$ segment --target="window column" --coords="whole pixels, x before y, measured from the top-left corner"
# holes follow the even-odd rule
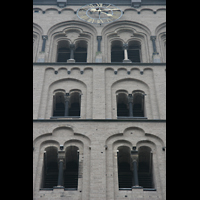
[[[124,58],[123,63],[132,63],[128,58],[128,51],[127,53],[128,48],[128,44],[126,43],[124,43],[123,46],[124,54]]]
[[[42,48],[41,51],[38,55],[37,62],[45,62],[45,49],[46,41],[48,38],[48,36],[46,35],[42,35],[42,40],[43,40],[42,44]]]
[[[157,51],[156,44],[155,40],[156,42],[156,36],[151,36],[150,38],[152,41],[153,49],[153,53],[152,57],[153,59],[153,63],[160,63],[160,57],[158,52]]]
[[[43,39],[42,48],[42,52],[46,52],[45,51],[46,40],[48,39],[48,36],[46,35],[42,35],[42,41]]]
[[[64,116],[69,116],[69,101],[70,97],[69,93],[67,93],[64,95],[65,105],[65,111]]]
[[[102,36],[97,36],[98,46],[97,51],[100,52],[101,50],[101,44]]]
[[[136,151],[136,147],[133,147],[131,151],[131,159],[133,170],[133,180],[132,189],[136,189],[141,188],[143,187],[139,186],[138,175],[138,151]]]
[[[64,189],[64,182],[63,175],[64,169],[65,155],[65,151],[61,150],[59,151],[58,152],[58,158],[59,166],[58,179],[57,186],[53,188],[59,189],[58,188]]]
[[[68,63],[75,63],[74,57],[75,43],[74,45],[73,43],[69,45],[70,51],[70,59],[67,60]]]
[[[133,98],[132,94],[129,94],[128,97],[129,111],[129,117],[133,117]]]

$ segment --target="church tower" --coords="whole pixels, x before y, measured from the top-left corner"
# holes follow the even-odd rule
[[[102,0],[96,2],[92,0],[33,0],[33,200],[166,200],[166,194],[166,0]]]

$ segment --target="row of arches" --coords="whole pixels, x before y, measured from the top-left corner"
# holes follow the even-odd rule
[[[41,27],[34,23],[33,34],[34,41],[33,44],[33,58],[36,63],[38,59],[40,48],[45,52],[44,62],[67,62],[67,60],[72,59],[76,62],[96,62],[96,55],[101,56],[102,62],[124,62],[126,59],[125,52],[127,49],[129,62],[152,62],[152,54],[159,54],[162,62],[165,62],[166,34],[165,23],[160,24],[156,29],[156,34],[153,41],[151,32],[148,27],[138,23],[126,20],[124,21],[119,21],[111,23],[103,28],[101,35],[97,35],[97,30],[91,25],[87,23],[76,21],[68,21],[57,24],[50,28],[46,35],[43,35],[43,31]],[[158,48],[153,50],[153,46]]]
[[[88,58],[87,56],[88,54],[87,48],[88,50],[88,45],[87,41],[83,40],[78,41],[74,44],[70,44],[70,42],[66,40],[61,40],[60,42],[59,40],[57,47],[56,62],[66,62],[70,59],[74,59],[75,62],[87,62]],[[129,41],[127,44],[128,59],[132,62],[141,62],[142,58],[141,49],[141,43],[138,41]],[[111,46],[111,62],[123,62],[125,58],[124,54],[124,44],[122,41],[118,40],[113,40]]]
[[[65,94],[68,93],[72,96],[72,93],[77,92],[76,97],[76,104],[81,113],[73,116],[78,116],[82,119],[90,119],[98,116],[98,118],[115,119],[119,117],[145,117],[149,119],[157,119],[165,117],[165,110],[159,110],[159,99],[156,97],[160,95],[155,89],[154,83],[153,68],[144,68],[142,72],[140,68],[122,68],[114,69],[108,66],[105,70],[101,70],[101,77],[105,76],[105,81],[101,80],[100,82],[93,76],[94,69],[87,67],[76,68],[78,67],[62,67],[57,68],[46,68],[44,80],[44,87],[42,90],[41,97],[34,95],[35,99],[37,98],[37,102],[41,98],[40,103],[34,105],[38,106],[34,111],[35,118],[43,118],[48,119],[54,116],[59,116],[59,114],[54,115],[54,111],[57,110],[55,97],[61,104],[62,113],[64,113],[65,107]],[[120,110],[120,106],[126,110],[124,115],[116,112]],[[68,108],[70,108],[72,104],[70,102],[74,101],[71,97]],[[102,90],[99,87],[99,83],[104,87],[106,88]],[[102,113],[96,111],[101,107]],[[130,115],[130,110],[132,110],[133,115]],[[136,111],[137,109],[140,113],[138,115]],[[59,91],[61,95],[56,95]],[[133,99],[129,104],[129,99]],[[133,108],[136,109],[134,113]],[[98,95],[100,98],[96,98]],[[132,102],[132,108],[130,106]],[[64,117],[64,114],[60,115]],[[116,105],[121,104],[123,105]]]
[[[79,90],[72,90],[71,92],[67,93],[66,94],[64,90],[57,90],[54,92],[53,101],[53,117],[63,117],[61,116],[70,117],[80,117],[81,111],[81,96],[82,92]],[[123,117],[145,117],[145,102],[144,97],[145,99],[145,94],[144,92],[139,90],[135,90],[132,94],[127,94],[126,92],[122,91],[118,91],[116,95],[117,107],[117,114],[118,118]]]
[[[43,156],[43,171],[40,190],[47,190],[52,189],[58,185],[59,170],[59,163],[58,154],[59,150],[54,146],[49,146],[45,148]],[[62,175],[62,180],[61,185],[67,190],[77,190],[78,186],[78,178],[80,169],[79,168],[79,148],[76,146],[68,146],[64,152],[65,156],[64,157],[64,165]],[[118,182],[118,186],[119,190],[128,190],[133,187],[134,183],[134,178],[133,167],[131,161],[131,152],[130,147],[126,146],[119,146],[117,152],[117,160]],[[153,171],[153,167],[152,163],[153,155],[150,147],[146,146],[141,146],[138,150],[138,170],[137,168],[138,174],[139,186],[150,189],[156,187],[154,186]]]
[[[120,124],[116,123],[114,128],[111,132],[109,128],[111,124],[104,123],[106,131],[102,132],[102,129],[98,131],[96,122],[91,127],[91,124],[76,123],[76,125],[71,126],[70,123],[64,126],[62,122],[51,126],[47,123],[34,126],[33,159],[34,166],[33,170],[34,192],[35,195],[41,194],[50,195],[46,190],[53,190],[61,186],[65,190],[71,190],[72,193],[78,195],[80,200],[82,195],[87,199],[97,184],[100,188],[102,183],[105,181],[104,187],[107,195],[115,199],[115,194],[119,195],[123,194],[123,190],[131,191],[131,187],[135,187],[135,178],[138,177],[138,185],[141,189],[140,192],[146,191],[158,193],[162,192],[163,185],[165,185],[163,177],[165,169],[164,161],[165,159],[165,153],[163,150],[164,145],[162,134],[159,129],[152,132],[150,126],[137,127],[132,125],[128,126],[124,122]],[[44,174],[47,167],[49,168],[52,160],[57,168],[57,172],[53,171],[55,175],[54,183],[51,185],[45,185],[46,180]],[[132,158],[132,147],[136,148],[137,154],[137,174],[135,177],[135,170]],[[62,174],[62,182],[59,186],[60,174],[59,172],[61,160],[63,160]],[[96,143],[96,137],[93,133],[95,132],[101,138],[101,142]],[[70,170],[69,165],[74,166],[74,171]],[[72,179],[67,174],[75,175]],[[73,183],[67,185],[67,181]],[[149,130],[151,133],[144,133]],[[78,181],[75,180],[78,176]],[[127,179],[127,172],[129,175]]]
[[[73,45],[70,45],[69,41],[63,40],[58,42],[57,55],[56,61],[59,62],[67,62],[67,60],[72,59],[74,59],[76,63],[77,62],[87,62],[87,47],[88,49],[87,41],[82,40],[77,42]],[[128,54],[128,59],[132,62],[141,62],[142,58],[141,51],[141,46],[140,42],[136,41],[130,41],[127,48]],[[112,42],[111,47],[111,62],[121,62],[125,59],[124,55],[123,42],[118,40],[116,40]]]

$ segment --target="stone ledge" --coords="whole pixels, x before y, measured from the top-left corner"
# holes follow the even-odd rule
[[[79,62],[72,63],[62,62],[33,62],[33,65],[46,65],[44,66],[49,65],[86,65],[84,66],[91,65],[103,65],[108,66],[117,65],[124,66],[128,65],[139,66],[166,66],[166,63],[135,63],[137,62],[133,63],[134,62],[130,63],[115,62],[109,63],[95,63],[97,62],[93,63]]]

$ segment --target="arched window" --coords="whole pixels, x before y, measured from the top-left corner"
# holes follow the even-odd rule
[[[144,117],[144,94],[141,92],[134,92],[133,95],[133,116],[136,117]]]
[[[131,60],[133,62],[141,62],[141,46],[140,42],[136,41],[130,41],[128,44],[128,51],[127,49],[128,53],[128,57],[130,61]]]
[[[123,116],[121,117],[127,116],[128,118],[129,114],[128,101],[128,99],[127,94],[123,93],[119,93],[117,96],[117,116],[120,116],[118,117]]]
[[[131,188],[132,186],[132,181],[133,173],[131,169],[130,160],[130,148],[125,146],[123,146],[118,148],[118,173],[119,189],[122,188]]]
[[[69,93],[65,93],[65,91],[59,91],[61,92],[56,92],[56,93],[53,98],[53,117],[63,117],[61,116],[68,117],[80,117],[81,96],[80,93],[81,92],[75,91]]]
[[[64,94],[63,92],[57,92],[54,97],[54,103],[53,101],[54,106],[53,111],[53,116],[64,116],[65,111],[65,107]]]
[[[57,51],[57,62],[67,62],[68,59],[70,59],[70,55],[69,42],[67,41],[62,41],[64,40],[60,41],[59,40],[57,47],[58,48]]]
[[[152,157],[151,148],[146,146],[141,146],[138,150],[139,155],[138,160],[138,175],[139,185],[143,187],[144,188],[153,188],[154,186],[153,181],[152,164]]]
[[[154,187],[153,178],[152,161],[152,157],[151,148],[146,146],[142,146],[133,154],[131,154],[135,151],[131,152],[129,147],[125,146],[122,146],[118,148],[118,155],[117,153],[118,161],[118,173],[119,189],[127,189],[129,190],[134,187],[141,187],[145,189],[143,190],[155,190]],[[136,156],[135,158],[136,160],[135,161],[131,160]]]
[[[128,95],[125,93],[118,93],[117,98],[117,116],[120,117],[144,117],[144,93],[141,91],[134,91],[133,94],[128,94]]]
[[[79,92],[74,92],[70,93],[69,108],[69,116],[80,116],[80,108],[81,96]]]
[[[111,45],[111,62],[123,62],[124,56],[124,52],[122,47],[123,43],[120,41],[116,41],[118,40],[114,41],[113,41]]]
[[[50,146],[45,149],[44,157],[43,174],[43,179],[42,188],[54,188],[52,187],[57,186],[58,176],[58,163],[57,152],[57,148],[55,147]]]
[[[67,188],[75,190],[77,190],[78,186],[78,174],[79,158],[78,147],[74,146],[70,146],[66,148],[66,152],[65,157],[66,163],[64,173],[64,187]]]
[[[76,43],[75,53],[74,51],[74,56],[75,62],[87,62],[87,42],[83,40],[79,41]]]

